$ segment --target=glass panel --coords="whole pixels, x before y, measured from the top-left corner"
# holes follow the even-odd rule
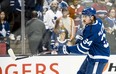
[[[32,18],[32,11],[35,10],[37,11],[37,15],[38,19],[40,19],[44,24],[47,22],[43,21],[43,17],[45,16],[46,11],[50,9],[50,7],[49,6],[52,0],[1,0],[0,3],[0,10],[5,12],[5,19],[9,24],[11,33],[10,36],[10,46],[13,50],[16,55],[31,55],[32,52],[29,47],[32,47],[33,50],[34,48],[37,43],[33,42],[30,42],[29,44],[29,40],[28,36],[32,34],[26,34],[30,31],[30,33],[32,29],[37,29],[38,26],[34,25],[32,25],[36,27],[34,28],[31,25],[30,28],[32,28],[29,31],[25,32],[28,27],[27,24]],[[109,10],[114,7],[116,7],[116,0],[108,0],[111,2],[107,2],[105,3],[106,0],[101,0],[101,1],[106,8],[107,6],[107,13],[105,13],[105,18],[104,15],[100,15],[105,27],[106,31],[106,33],[107,39],[110,45],[111,50],[111,54],[116,54],[116,50],[115,52],[116,46],[116,17],[114,18],[112,19],[113,18],[108,19],[110,15],[112,16],[112,15],[115,11],[116,14],[116,11],[116,10],[112,11],[113,12],[112,14],[109,13]],[[51,48],[45,53],[50,54],[51,50],[52,50],[51,47],[47,46],[47,44],[45,44],[46,41],[50,39],[44,38],[45,36],[49,36],[53,30],[54,29],[49,29],[51,30],[45,30],[47,31],[42,38],[42,43],[40,43],[40,46],[43,48],[38,50],[40,50],[39,52],[43,53],[43,51],[46,51],[46,48]],[[8,49],[9,49],[5,42],[3,38],[0,37],[0,56],[4,56],[4,54],[8,54]],[[98,0],[81,0],[83,1],[79,1],[78,5],[79,4],[85,7],[92,6]],[[78,15],[73,14],[76,16],[73,18],[74,17],[71,17],[75,20],[73,21],[77,20],[81,20],[76,22],[75,26],[78,31],[79,27],[80,29],[82,25],[77,25],[78,22],[82,24],[81,14],[79,12]],[[63,0],[67,2],[69,6],[74,3],[73,2],[72,0],[71,0]],[[54,19],[51,21],[54,22],[57,24],[58,21],[56,21],[57,17],[55,16],[54,15]],[[0,28],[0,32],[5,33],[5,32],[1,27],[3,28],[3,26],[1,25]],[[35,41],[38,41],[35,36],[32,40],[36,39]],[[34,31],[35,34],[40,34],[36,31]],[[75,13],[79,11],[78,9],[74,10],[76,11]],[[70,21],[66,21],[67,24]],[[51,44],[49,41],[48,42],[48,44]],[[76,17],[78,17],[77,19],[74,19]],[[51,46],[54,47],[55,49],[55,46]],[[97,6],[98,7],[100,8],[101,7]],[[51,36],[50,40],[52,38]],[[114,22],[111,21],[113,20]],[[115,25],[110,25],[113,24]],[[70,36],[69,34],[68,37]],[[115,17],[116,15],[115,13]],[[33,22],[35,22],[34,20]],[[39,22],[38,24],[40,24]],[[60,22],[61,24],[61,21]],[[50,41],[51,43],[51,40]],[[32,45],[29,45],[30,44]]]

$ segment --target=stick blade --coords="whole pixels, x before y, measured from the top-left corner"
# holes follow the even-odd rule
[[[17,59],[16,58],[16,57],[12,49],[10,49],[12,48],[8,49],[8,53],[13,60]]]
[[[24,57],[19,57],[14,60],[19,60],[24,59],[30,57],[28,56],[22,56]]]

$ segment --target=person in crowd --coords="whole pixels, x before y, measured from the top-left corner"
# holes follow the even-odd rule
[[[51,0],[44,0],[43,5],[43,17],[46,12],[50,7],[49,2],[47,2]]]
[[[57,0],[53,0],[50,5],[50,9],[45,13],[43,21],[44,21],[46,29],[46,34],[45,32],[44,40],[42,44],[43,44],[43,49],[46,50],[50,50],[51,38],[53,30],[55,26],[55,23],[58,18],[62,17],[62,13],[60,10],[59,12],[58,5],[59,4]]]
[[[68,32],[68,40],[69,38],[71,42],[74,43],[73,41],[74,41],[76,31],[75,30],[75,25],[74,21],[71,17],[67,16],[69,15],[69,11],[68,8],[63,8],[62,11],[63,16],[59,19],[60,23],[59,21],[61,27],[67,28],[66,29]]]
[[[68,7],[69,11],[69,16],[74,19],[75,24],[76,28],[77,31],[78,29],[78,27],[81,23],[81,14],[83,13],[81,13],[84,8],[84,6],[83,6],[78,2],[81,0],[73,0],[73,4],[72,4]]]
[[[12,35],[11,36],[15,38],[16,42],[15,40],[16,44],[20,42],[20,41],[21,40],[16,38],[20,37],[21,33],[21,7],[22,5],[20,0],[8,0],[10,1],[9,6],[10,8],[8,12],[9,12],[8,15],[8,20],[11,25],[12,25],[11,28]]]
[[[26,27],[26,34],[28,38],[29,43],[29,47],[32,55],[33,55],[37,54],[43,51],[41,45],[42,47],[42,39],[45,32],[45,24],[44,24],[42,20],[41,22],[41,20],[37,18],[37,11],[32,11],[32,19],[28,21],[27,20]]]
[[[95,14],[96,16],[96,11],[95,9],[91,7],[89,7],[85,8],[82,12],[82,15],[83,21],[86,25],[84,29],[82,38],[84,38],[80,41],[81,42],[73,46],[65,46],[64,44],[63,48],[63,52],[66,54],[73,53],[82,54],[86,54],[87,56],[81,66],[78,72],[76,73],[79,74],[102,74],[102,72],[104,68],[108,61],[110,55],[110,51],[109,44],[107,41],[106,37],[106,33],[104,27],[104,26],[101,19],[97,18],[96,18]]]
[[[77,16],[83,14],[81,13],[84,8],[83,6],[79,4],[79,0],[73,0],[73,4],[72,4],[68,7],[69,11],[69,16],[74,19],[76,19]]]
[[[115,53],[116,43],[115,45],[116,39],[116,9],[114,7],[109,10],[108,17],[105,18],[105,23],[104,24],[107,36],[108,41],[110,45],[111,51],[112,49],[111,53]]]
[[[60,28],[60,30],[59,30],[57,39],[56,39],[52,49],[54,50],[50,53],[53,54],[65,54],[61,51],[63,51],[63,45],[68,45],[66,44],[70,45],[68,44],[72,45],[69,40],[67,35],[68,33],[68,31],[64,28]]]
[[[9,17],[10,21],[12,24],[13,25],[11,29],[13,29],[11,31],[14,35],[16,38],[16,41],[21,41],[18,39],[17,38],[20,37],[21,33],[21,14],[22,8],[21,10],[22,5],[21,0],[10,0],[10,9],[9,13],[10,11]],[[31,15],[30,17],[32,10],[36,9],[35,8],[35,0],[24,0],[25,16],[25,20],[26,22],[31,19]]]
[[[13,24],[11,32],[15,34],[15,35],[19,35],[21,33],[18,31],[17,30],[21,28],[21,2],[18,0],[10,0],[10,5],[9,16],[8,14],[9,18],[10,22],[11,20],[12,26]],[[13,22],[14,23],[12,23],[12,22]],[[17,31],[17,32],[16,33],[16,31]]]
[[[6,41],[6,46],[7,44],[6,48],[7,50],[10,49],[10,38],[9,40],[10,32],[10,24],[6,21],[5,17],[6,18],[5,12],[3,11],[1,11],[0,14],[0,40]]]
[[[55,23],[55,25],[51,38],[51,42],[50,47],[51,45],[51,49],[53,49],[55,41],[56,41],[58,36],[59,36],[59,30],[63,27],[61,27],[59,19],[57,19]]]
[[[37,11],[38,17],[39,19],[43,20],[43,8],[44,0],[39,1],[41,0],[37,0],[37,2],[35,6],[35,10]]]
[[[16,56],[15,58],[14,53],[10,46],[10,37],[11,39],[10,34],[10,25],[7,21],[6,19],[6,15],[4,11],[0,11],[0,39],[1,43],[2,41],[6,43],[6,54],[7,54],[11,55],[13,52],[13,59],[16,59]]]
[[[68,33],[67,34],[67,38],[69,39],[70,43],[74,44],[75,42],[75,32],[76,34],[74,20],[70,17],[68,15],[69,13],[68,8],[63,8],[62,11],[63,16],[60,18],[56,20],[56,24],[54,29],[52,38],[51,39],[51,46],[54,42],[55,40],[56,42],[58,35],[59,37],[58,33],[59,35],[59,30],[62,29],[66,28],[64,29],[66,29]]]
[[[103,19],[107,16],[108,10],[105,4],[104,0],[97,0],[97,2],[92,4],[92,7],[96,9],[97,15],[98,17],[102,19],[103,22]]]
[[[111,8],[109,11],[108,17],[105,18],[105,22],[106,21],[104,25],[105,25],[106,29],[107,32],[111,34],[112,33],[116,30],[116,12],[115,8]]]

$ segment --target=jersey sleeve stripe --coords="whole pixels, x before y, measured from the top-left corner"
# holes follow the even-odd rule
[[[81,42],[80,45],[83,49],[89,50],[89,48],[85,47]]]
[[[79,48],[79,45],[77,45],[77,47],[78,51],[84,54],[87,54],[87,52],[83,51]]]

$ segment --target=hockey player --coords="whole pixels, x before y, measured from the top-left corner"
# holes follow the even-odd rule
[[[95,13],[96,15],[96,10],[94,8],[88,7],[89,8],[85,8],[82,12],[82,15],[84,24],[86,24],[85,28],[83,32],[83,39],[80,41],[81,42],[73,46],[65,46],[63,47],[63,51],[65,54],[74,53],[87,54],[87,56],[82,65],[77,73],[78,74],[102,74],[102,72],[105,66],[108,61],[108,59],[110,55],[110,51],[109,44],[106,39],[106,36],[103,24],[101,20],[97,18],[96,19]]]

